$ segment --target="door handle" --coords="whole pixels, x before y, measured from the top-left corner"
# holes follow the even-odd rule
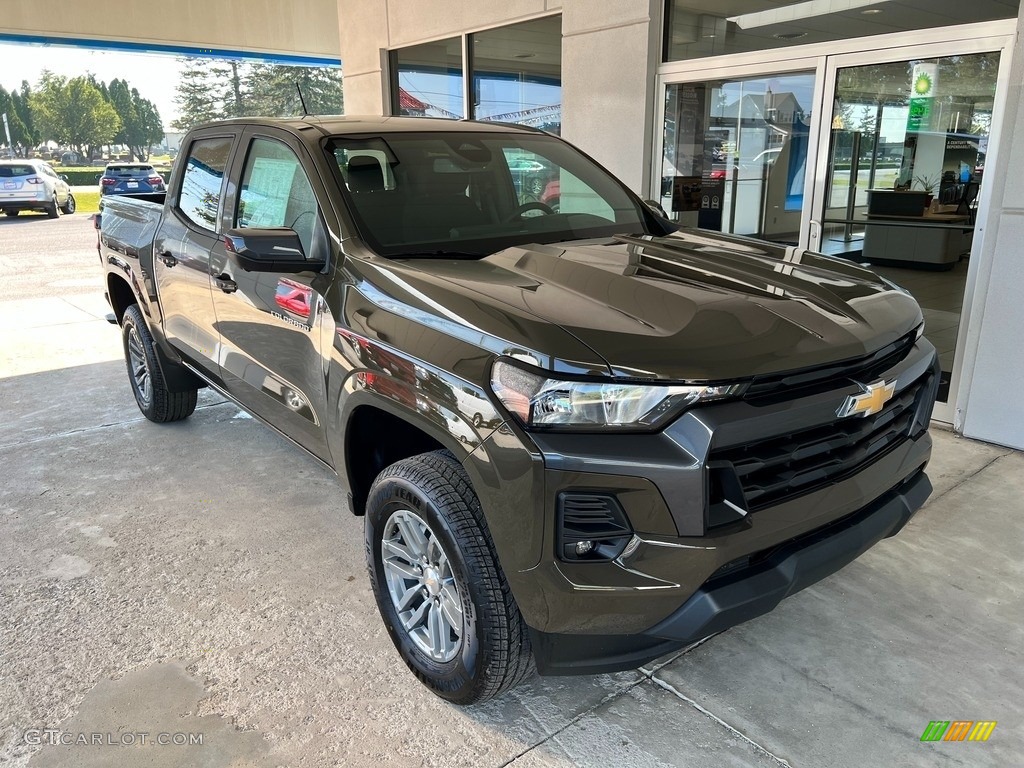
[[[159,258],[168,268],[173,267],[179,262],[174,255],[166,251],[161,253]]]
[[[229,294],[235,292],[237,289],[237,283],[231,279],[226,275],[221,275],[214,278],[216,285],[224,292]]]

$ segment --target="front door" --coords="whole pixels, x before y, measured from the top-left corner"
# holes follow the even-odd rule
[[[324,365],[321,353],[321,292],[326,290],[328,276],[313,272],[287,273],[245,271],[229,260],[222,249],[211,261],[216,327],[219,334],[219,363],[226,388],[235,399],[319,457],[330,461],[323,426],[326,406]],[[234,214],[228,224],[237,227],[288,227],[298,232],[304,251],[327,247],[324,225],[307,169],[299,159],[299,148],[288,143],[287,136],[248,136],[243,151],[244,165],[232,173],[241,177]]]
[[[821,154],[814,192],[816,225],[811,230],[810,248],[863,264],[910,292],[921,305],[925,321],[925,334],[938,350],[942,373],[935,418],[951,423],[959,369],[958,342],[962,337],[966,285],[979,251],[978,208],[987,191],[986,166],[990,165],[989,141],[996,109],[1003,38],[955,44],[917,46],[879,53],[829,57],[826,73],[826,100],[821,113],[831,121],[823,131],[829,149]]]

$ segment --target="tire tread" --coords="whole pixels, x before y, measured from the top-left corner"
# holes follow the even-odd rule
[[[368,506],[389,478],[401,478],[417,487],[441,508],[462,550],[471,579],[483,587],[481,592],[488,605],[479,607],[482,641],[481,652],[487,654],[477,688],[458,704],[478,703],[506,692],[534,674],[535,668],[527,627],[520,613],[499,563],[480,504],[463,467],[449,451],[443,450],[418,455],[395,463],[381,472],[375,481]],[[428,678],[413,667],[413,672],[426,685],[432,688]]]

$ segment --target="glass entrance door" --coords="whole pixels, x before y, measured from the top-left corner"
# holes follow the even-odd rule
[[[796,244],[800,235],[815,80],[814,70],[773,75],[666,85],[661,181],[661,204],[672,219],[686,225]]]
[[[926,336],[938,349],[942,373],[936,418],[952,421],[951,392],[955,393],[958,340],[974,242],[978,207],[986,191],[985,174],[1001,54],[997,51],[912,56],[893,61],[844,65],[852,56],[831,59],[827,77],[833,84],[826,114],[832,115],[824,179],[816,187],[821,227],[814,249],[864,264],[913,294],[923,309]]]

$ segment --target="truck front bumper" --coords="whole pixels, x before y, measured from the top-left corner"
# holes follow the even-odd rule
[[[894,364],[886,357],[869,369],[870,377],[836,377],[817,389],[785,382],[771,396],[719,404],[690,411],[659,433],[626,435],[523,432],[507,424],[494,432],[468,460],[508,583],[532,635],[538,669],[551,675],[624,670],[769,611],[785,597],[840,569],[878,541],[897,532],[928,497],[931,487],[924,473],[933,445],[927,431],[939,378],[934,348],[922,338]],[[616,549],[606,558],[573,558],[567,547],[567,499],[574,497],[573,520],[593,499],[611,499],[629,523]],[[876,379],[892,384],[893,396],[884,409],[867,419],[836,416],[845,400]]]
[[[633,635],[591,635],[548,633],[530,630],[538,669],[541,674],[594,674],[631,669],[712,635],[771,611],[785,598],[828,576],[855,559],[878,542],[899,532],[931,494],[931,484],[923,471],[919,471],[899,486],[863,509],[824,527],[784,543],[749,564],[706,582],[672,614],[643,632]]]

